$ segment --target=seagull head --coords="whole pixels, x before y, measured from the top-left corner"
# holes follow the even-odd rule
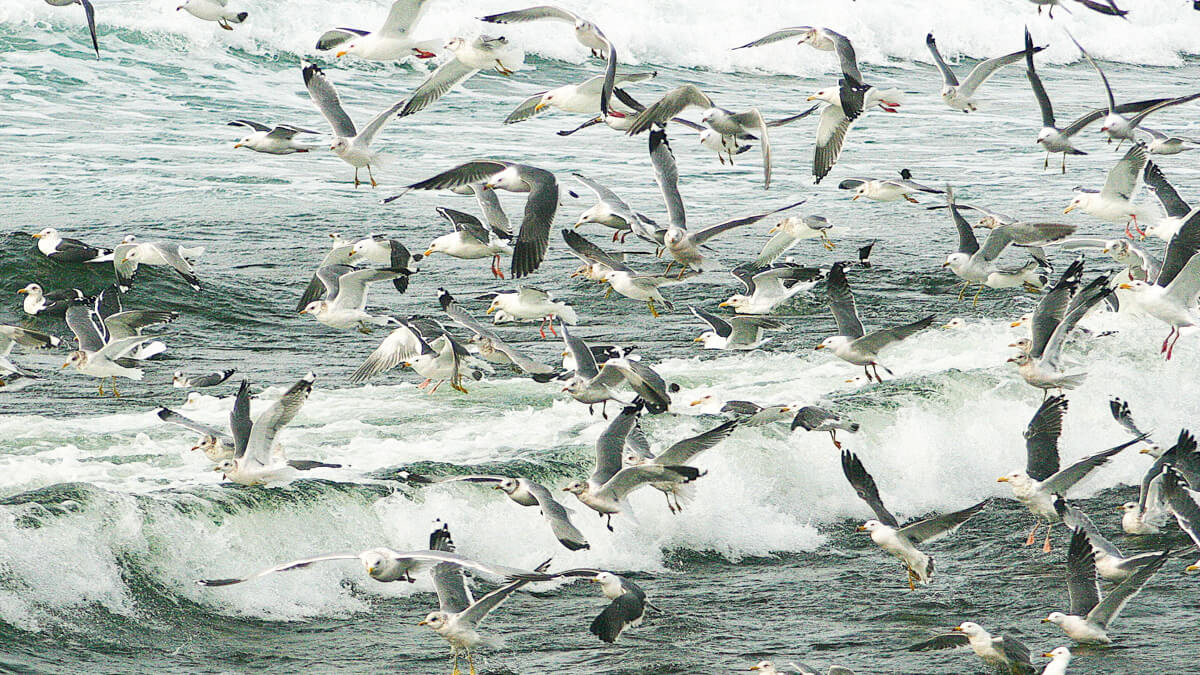
[[[837,105],[841,101],[837,90],[822,89],[810,96],[805,100],[810,101],[818,100]]]
[[[519,483],[516,479],[510,478],[504,478],[495,485],[494,489],[502,490],[509,495],[513,494],[519,488]]]
[[[1060,646],[1049,652],[1041,654],[1045,658],[1050,658],[1056,660],[1065,660],[1069,662],[1072,655],[1068,647],[1064,646]]]
[[[61,368],[66,368],[73,365],[77,368],[82,368],[88,363],[88,356],[86,352],[80,350],[72,353],[67,362],[63,364]]]
[[[1152,287],[1150,286],[1152,285],[1142,280],[1132,280],[1128,282],[1119,284],[1116,288],[1136,292],[1142,292]]]
[[[503,304],[504,294],[499,294],[494,298],[493,298],[486,312],[489,315],[503,308]]]
[[[1116,508],[1117,511],[1128,513],[1134,512],[1135,513],[1139,511],[1140,509],[1139,505],[1135,502],[1127,502]]]
[[[445,50],[456,53],[466,45],[466,40],[461,37],[456,37],[447,41],[444,46]]]
[[[748,304],[749,300],[746,296],[739,294],[735,294],[723,302],[719,303],[718,307],[727,307],[732,308],[736,312],[740,311],[740,309]]]
[[[495,174],[485,183],[485,187],[492,189],[501,189],[509,191],[528,191],[523,181],[520,176],[519,171],[516,166],[508,166],[507,168]]]
[[[438,632],[445,627],[447,623],[448,617],[446,613],[439,611],[429,613],[426,618],[417,624],[421,626],[427,626]]]
[[[706,331],[694,339],[694,342],[701,343],[706,347],[708,346],[709,342],[717,338],[718,337],[715,332],[711,331]]]
[[[1091,198],[1091,193],[1081,192],[1077,192],[1075,196],[1068,206],[1064,209],[1063,213],[1067,214],[1078,208],[1083,208]]]
[[[948,267],[953,271],[958,272],[969,262],[970,256],[965,253],[960,252],[956,252],[948,255],[942,266],[943,268]]]
[[[687,235],[687,231],[682,228],[671,226],[664,235],[664,243],[669,246],[673,246],[677,245],[685,239]]]
[[[58,234],[56,229],[48,227],[31,236],[35,239],[40,239],[47,238],[52,239],[57,238]]]
[[[247,136],[238,141],[233,147],[235,149],[243,147],[250,147],[251,137]]]
[[[1048,127],[1043,127],[1040,131],[1037,137],[1036,144],[1043,144],[1053,135],[1057,134],[1057,131],[1055,129]]]
[[[859,184],[855,189],[852,201],[862,197],[864,198],[869,196],[868,193],[870,189],[870,181]]]
[[[328,305],[327,301],[320,300],[316,301],[312,301],[302,309],[299,313],[302,314],[319,315],[323,313],[327,310]]]
[[[1013,348],[1017,348],[1023,352],[1028,353],[1031,347],[1031,342],[1029,338],[1021,338],[1014,342],[1009,344],[1008,346]]]
[[[1017,327],[1021,327],[1029,324],[1032,320],[1033,313],[1025,313],[1019,317],[1017,321],[1010,323],[1010,327],[1016,328]]]
[[[573,481],[565,486],[562,490],[573,494],[580,495],[587,491],[587,486],[585,482],[576,480],[578,481]]]
[[[373,578],[377,578],[380,574],[384,572],[387,565],[388,560],[382,552],[373,550],[364,553],[359,557],[367,574]]]
[[[337,138],[330,144],[330,149],[334,152],[340,155],[348,150],[350,145],[348,140],[344,138]]]
[[[850,340],[846,336],[836,335],[828,337],[815,347],[816,350],[827,349],[834,350],[843,345],[847,344]]]
[[[872,533],[886,527],[882,522],[873,519],[867,521],[856,528],[856,532],[861,532]]]
[[[41,296],[43,292],[42,287],[36,283],[31,283],[16,292],[19,294],[26,294],[35,297]]]
[[[624,453],[623,458],[624,464],[628,466],[639,466],[646,463],[646,459],[635,452],[629,451]]]
[[[1053,623],[1057,625],[1062,625],[1063,620],[1067,618],[1066,615],[1060,612],[1052,612],[1045,618],[1040,621],[1043,623]]]
[[[539,102],[535,105],[534,110],[535,112],[539,112],[549,106],[553,105],[558,97],[558,90],[551,90],[543,94]]]
[[[223,459],[211,471],[222,473],[222,478],[227,478],[232,473],[236,472],[236,465],[234,461],[230,459]]]
[[[945,329],[961,329],[967,327],[966,321],[960,317],[954,317],[942,327]]]
[[[121,261],[122,263],[131,261],[136,262],[140,261],[143,256],[140,246],[135,246],[124,253],[124,256]],[[122,242],[126,244],[131,242]]]
[[[1030,355],[1024,351],[1006,360],[1009,363],[1014,363],[1019,367],[1032,363],[1032,359]]]
[[[964,633],[969,637],[973,637],[981,635],[985,632],[979,625],[973,622],[964,622],[951,629],[951,631]]]
[[[1023,471],[1017,471],[1004,475],[997,478],[997,482],[1004,482],[1008,483],[1015,488],[1020,487],[1028,486],[1031,481],[1030,477]]]
[[[766,675],[777,675],[779,672],[771,661],[767,660],[763,660],[749,668],[750,671],[758,671]],[[804,43],[802,39],[801,44]]]

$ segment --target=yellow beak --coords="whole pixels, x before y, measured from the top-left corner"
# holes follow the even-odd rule
[[[347,255],[348,258],[353,256],[356,255],[356,251],[355,251],[352,249]]]
[[[580,222],[575,223],[573,227],[577,229],[579,227],[584,224],[584,221],[580,221]]]
[[[1102,248],[1102,253],[1106,253],[1105,254],[1109,253],[1110,249],[1108,248],[1104,248],[1103,250]]]
[[[299,312],[299,314],[305,314],[307,313],[307,309],[301,309]]]
[[[32,238],[37,239],[39,239],[43,237],[43,235],[39,233],[32,235]]]
[[[1044,653],[1043,652],[1042,657],[1047,658],[1053,658],[1054,655],[1051,653]]]
[[[752,666],[748,669],[751,671],[756,671],[760,670],[759,666],[755,665],[756,666]]]
[[[1124,510],[1124,507],[1122,506],[1117,506],[1115,510],[1119,512]]]
[[[719,302],[718,307],[727,307],[731,306],[729,302],[728,301],[724,301],[720,303]]]
[[[123,263],[125,263],[129,260],[128,259],[127,257],[122,257],[124,258],[120,261]]]
[[[426,620],[422,620],[416,625],[420,626],[424,626],[429,624],[428,623]]]
[[[17,294],[27,294],[28,292],[26,289],[22,288],[17,291]]]
[[[860,195],[856,194],[852,197],[852,201],[856,200],[858,199]]]
[[[779,230],[779,225],[774,225],[776,226],[772,226],[768,231],[768,234],[772,234]]]
[[[816,100],[816,97],[814,96],[810,96],[805,100],[807,101],[811,101]]]
[[[823,344],[819,344],[813,349],[817,350],[821,350],[825,348],[825,345]]]
[[[242,147],[243,147],[243,144],[239,142],[240,143],[236,143],[233,147],[235,149]]]
[[[219,466],[213,468],[212,471],[217,472],[221,471],[221,469]]]
[[[702,337],[696,337],[698,338],[694,338],[693,342],[698,342],[696,343],[704,342],[704,341]]]
[[[866,527],[862,525],[858,526],[857,526],[855,531],[858,532],[863,532],[867,531]]]
[[[69,362],[62,364],[61,368],[64,369],[70,365],[70,362]]]
[[[497,308],[491,305],[485,313],[489,315],[494,312]]]
[[[349,52],[343,51],[336,52],[335,57],[339,58],[346,55]]]
[[[997,479],[997,482],[1009,482],[1009,478],[1006,476],[1002,476]]]
[[[423,256],[428,256],[430,255],[435,251],[431,248],[424,251]]]
[[[1076,208],[1076,205],[1072,204],[1065,208],[1063,212],[1064,214],[1068,214],[1069,213]]]
[[[547,104],[543,102],[539,102],[539,103],[535,105],[534,110],[536,112],[538,112],[545,108]]]
[[[1041,618],[1041,623],[1046,623],[1051,621],[1047,618],[1043,618],[1042,620]]]
[[[1132,286],[1131,285],[1126,283],[1123,283],[1118,285],[1119,290],[1120,289],[1127,290],[1131,290]]]
[[[1200,571],[1200,565],[1192,564],[1194,565],[1190,565],[1185,568],[1185,572],[1193,572]]]
[[[1020,327],[1023,323],[1020,321],[1017,321],[1010,323],[1010,327],[1017,328],[1015,327]]]
[[[691,406],[696,406],[701,404],[705,402],[702,398],[698,400],[693,401],[688,405]]]

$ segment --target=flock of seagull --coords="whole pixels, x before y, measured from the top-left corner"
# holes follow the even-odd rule
[[[1078,189],[1068,207],[1126,228],[1111,238],[1076,238],[1074,225],[1025,220],[955,200],[953,188],[921,185],[906,171],[898,178],[842,178],[837,187],[859,198],[887,202],[937,196],[955,228],[959,244],[942,265],[962,280],[961,300],[969,288],[1022,289],[1041,295],[1035,311],[1012,325],[1029,327],[1010,362],[1043,399],[1025,431],[1027,466],[1000,477],[1036,519],[1026,546],[1045,523],[1044,552],[1052,551],[1051,527],[1060,522],[1072,532],[1064,570],[1070,608],[1044,617],[1077,644],[1106,644],[1119,611],[1164,568],[1171,550],[1125,557],[1066,496],[1072,487],[1123,450],[1140,445],[1155,459],[1134,500],[1121,507],[1123,531],[1137,537],[1166,529],[1171,516],[1200,545],[1200,457],[1190,431],[1161,446],[1135,424],[1127,402],[1112,399],[1112,416],[1130,435],[1129,441],[1061,467],[1058,448],[1069,390],[1081,384],[1087,372],[1065,358],[1071,344],[1096,337],[1078,324],[1091,313],[1122,310],[1154,319],[1171,327],[1160,351],[1169,360],[1182,331],[1198,325],[1200,210],[1188,207],[1151,158],[1200,148],[1197,141],[1143,126],[1149,114],[1200,98],[1200,93],[1118,103],[1103,71],[1073,36],[1066,34],[1101,77],[1107,103],[1060,129],[1034,63],[1037,47],[1026,30],[1023,49],[978,63],[963,79],[943,59],[932,33],[925,41],[944,83],[940,96],[948,107],[967,113],[980,109],[980,87],[999,69],[1023,62],[1042,117],[1036,142],[1049,154],[1079,155],[1083,131],[1097,121],[1109,142],[1130,143],[1100,190]],[[461,260],[490,260],[490,274],[519,279],[536,273],[546,256],[564,189],[554,172],[519,162],[478,157],[409,185],[389,203],[417,189],[474,195],[481,216],[439,206],[451,230],[414,255],[399,241],[379,234],[353,240],[334,235],[295,309],[334,330],[389,332],[349,379],[358,384],[401,366],[413,369],[431,395],[446,383],[456,391],[498,369],[509,369],[554,387],[607,417],[610,401],[620,408],[596,442],[593,473],[560,488],[612,525],[629,514],[628,495],[647,486],[663,493],[671,513],[682,512],[705,473],[694,461],[743,426],[778,425],[830,433],[848,482],[876,516],[858,528],[903,564],[910,589],[934,581],[934,558],[917,548],[955,531],[987,510],[988,501],[903,524],[887,509],[863,460],[839,442],[837,432],[855,433],[859,423],[817,406],[717,400],[728,421],[653,453],[639,425],[640,416],[668,413],[679,390],[629,347],[589,344],[575,332],[576,311],[549,292],[525,285],[485,296],[494,325],[474,316],[445,289],[437,289],[443,316],[399,318],[367,311],[370,286],[387,280],[401,294],[419,279],[419,262],[438,253]],[[579,172],[571,176],[597,202],[558,234],[582,265],[573,273],[645,306],[652,315],[676,309],[663,289],[711,270],[717,238],[804,204],[783,203],[704,227],[689,226],[667,130],[683,126],[727,162],[757,146],[761,155],[763,188],[771,187],[771,130],[817,114],[812,174],[817,184],[834,169],[850,129],[874,109],[896,114],[902,103],[899,91],[866,83],[849,38],[828,28],[802,26],[779,30],[735,49],[758,48],[788,40],[836,55],[842,77],[808,97],[818,105],[781,120],[766,120],[756,107],[723,108],[696,85],[681,85],[647,106],[637,102],[625,88],[651,80],[655,73],[620,73],[617,48],[592,21],[559,7],[539,6],[482,17],[490,25],[547,21],[570,25],[578,42],[605,63],[601,72],[580,83],[550,89],[523,100],[504,122],[519,123],[550,107],[590,118],[575,130],[600,123],[629,136],[647,133],[649,162],[668,214],[665,226],[640,213],[603,184]],[[832,251],[837,230],[823,215],[782,216],[758,256],[731,269],[743,289],[712,309],[687,307],[706,328],[695,341],[712,350],[756,350],[784,325],[768,316],[791,298],[822,285],[838,331],[815,346],[862,370],[866,382],[883,381],[885,350],[933,326],[934,315],[868,330],[859,318],[848,272],[870,268],[871,242],[853,259],[821,268],[784,260],[784,254],[809,239]],[[123,308],[122,300],[143,265],[171,270],[195,291],[202,287],[196,266],[204,248],[128,236],[111,248],[94,246],[47,227],[34,235],[38,252],[65,267],[113,265],[113,286],[93,296],[76,289],[20,288],[27,315],[62,317],[77,347],[66,363],[118,396],[117,378],[143,379],[142,364],[167,348],[158,337],[141,331],[179,319],[178,312]],[[241,578],[202,580],[203,586],[227,586],[328,561],[357,559],[376,582],[408,581],[430,573],[440,606],[421,621],[450,642],[456,675],[461,655],[475,673],[473,650],[492,644],[478,625],[513,593],[528,584],[563,578],[592,580],[610,602],[589,628],[601,641],[613,642],[654,607],[637,583],[603,569],[525,570],[476,561],[456,553],[447,525],[438,525],[426,550],[337,553],[288,562]],[[316,49],[370,60],[442,59],[424,82],[359,128],[345,111],[331,78],[315,63],[302,66],[302,79],[314,104],[333,130],[329,149],[376,187],[374,140],[392,118],[418,113],[480,71],[508,74],[521,67],[524,52],[500,35],[418,41],[411,35],[431,0],[397,0],[377,31],[338,27],[320,35]],[[252,420],[250,382],[241,380],[227,427],[216,428],[162,407],[158,417],[200,434],[198,446],[227,480],[246,486],[284,483],[303,471],[339,465],[287,458],[277,436],[302,408],[317,378],[309,372]],[[556,539],[571,552],[590,545],[552,489],[525,477],[492,475],[411,476],[425,485],[470,484],[501,490],[517,505],[538,508]],[[909,649],[916,651],[966,646],[999,672],[1034,673],[1029,649],[1014,635],[990,633],[977,623],[968,622]],[[0,326],[0,381],[8,390],[43,379],[6,358],[14,345],[48,350],[64,344],[60,337],[18,326]],[[296,139],[318,133],[292,124],[235,120],[252,132],[233,146],[273,155],[319,150]],[[562,364],[540,363],[504,340],[495,324],[532,321],[564,342]],[[1106,253],[1122,267],[1085,282],[1082,256],[1057,274],[1046,257],[1052,249]],[[222,0],[187,0],[178,8],[229,30],[249,18]],[[669,262],[653,271],[615,250],[631,234]],[[234,376],[234,369],[202,374],[174,373],[176,388],[218,387]],[[495,190],[526,195],[520,223],[511,227]],[[1065,674],[1072,652],[1064,645],[1045,653],[1049,675]],[[475,600],[463,571],[502,581],[500,586]],[[576,231],[584,224],[610,229],[612,251]],[[1074,0],[1090,10],[1118,18],[1127,14],[1110,1]],[[1164,207],[1131,203],[1137,186],[1144,183]],[[1137,242],[1150,236],[1168,242],[1161,260]],[[88,0],[74,0],[84,8],[98,56],[93,9]],[[1021,264],[1000,262],[1006,250],[1029,255]],[[1059,0],[1032,0],[1039,8],[1070,10]],[[785,672],[764,660],[750,668],[767,674]],[[679,117],[699,110],[698,123]],[[982,245],[974,232],[987,227]],[[976,226],[962,214],[979,214]]]

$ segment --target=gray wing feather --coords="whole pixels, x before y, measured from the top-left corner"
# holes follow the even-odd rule
[[[565,344],[576,364],[576,373],[581,377],[590,379],[598,375],[599,370],[594,355],[583,340],[570,334],[565,325],[560,323],[560,330]]]
[[[741,49],[761,46],[777,42],[801,35],[806,35],[813,32],[813,28],[808,26],[795,27],[780,29],[763,37],[732,49]]]
[[[365,145],[369,145],[378,132],[386,125],[405,103],[404,101],[399,101],[375,116],[358,135],[357,139]]]
[[[966,521],[978,514],[990,501],[985,500],[970,507],[954,512],[940,515],[912,523],[898,530],[898,532],[914,544],[934,541],[953,532],[963,525]]]
[[[812,173],[817,184],[821,181],[831,170],[838,160],[844,143],[845,137],[852,123],[852,119],[846,115],[842,108],[831,105],[822,110],[818,122],[816,143],[813,156]]]
[[[420,111],[437,101],[442,96],[463,81],[474,75],[478,71],[464,64],[455,57],[442,65],[417,87],[399,112],[399,116],[403,117]]]
[[[853,339],[862,338],[865,332],[857,313],[854,298],[844,272],[842,263],[838,262],[832,266],[826,280],[828,298],[830,307],[838,327],[838,334]]]
[[[1116,617],[1127,602],[1139,592],[1149,580],[1165,563],[1169,555],[1169,550],[1164,550],[1155,560],[1144,565],[1113,589],[1088,613],[1087,618],[1096,622],[1106,628],[1111,621]]]
[[[1155,283],[1160,286],[1169,286],[1200,249],[1200,210],[1196,210],[1181,226],[1177,233],[1173,236],[1168,245],[1166,255]]]
[[[974,67],[963,82],[960,89],[964,94],[968,96],[975,92],[984,82],[1000,68],[1015,63],[1023,58],[1026,54],[1025,49],[1005,55],[985,60]],[[1034,48],[1035,52],[1040,50]]]
[[[549,524],[556,538],[566,547],[571,550],[577,550],[590,547],[585,537],[571,522],[567,510],[557,501],[546,487],[538,483],[525,479],[521,479],[527,489],[537,500],[542,514]]]
[[[596,444],[596,467],[588,480],[598,485],[603,485],[622,469],[622,455],[626,437],[636,422],[637,416],[637,409],[633,407],[627,407],[610,423],[597,439]]]
[[[649,139],[649,152],[655,175],[667,209],[670,224],[682,228],[686,228],[686,216],[683,201],[678,188],[678,170],[673,153],[668,143],[665,131],[661,129],[652,129]]]
[[[520,23],[546,19],[574,23],[579,18],[574,14],[558,7],[543,5],[480,17],[481,21],[500,24],[515,23]]]
[[[302,72],[304,81],[310,96],[320,112],[330,123],[335,135],[339,137],[352,138],[357,133],[353,122],[343,109],[336,89],[318,66],[311,64],[304,68]]]
[[[65,321],[75,337],[78,349],[87,352],[98,352],[103,348],[107,337],[107,330],[94,308],[84,303],[72,303],[67,309],[65,315]]]
[[[936,42],[931,32],[926,37],[926,44],[933,58],[936,65],[942,74],[943,80],[945,86],[958,86],[959,82],[953,70],[946,64],[937,47]]]
[[[1052,494],[1063,494],[1095,469],[1107,463],[1117,453],[1143,440],[1145,437],[1139,437],[1114,447],[1089,456],[1061,470],[1041,483],[1041,489]]]
[[[945,192],[948,209],[956,228],[958,236],[958,252],[973,256],[980,248],[971,226],[961,215],[951,187],[947,185]]]
[[[916,333],[929,327],[934,321],[934,314],[914,322],[891,328],[874,331],[865,335],[854,342],[854,347],[870,352],[877,352],[888,345],[905,339]]]
[[[191,419],[173,410],[163,407],[156,412],[157,416],[163,421],[181,426],[200,434],[216,438],[223,444],[233,447],[234,443],[233,437],[218,428]]]
[[[879,521],[890,527],[899,528],[899,522],[891,512],[883,505],[875,482],[871,475],[867,472],[860,459],[850,451],[844,450],[841,457],[842,465],[844,474],[858,495],[862,499],[869,505]]]
[[[254,421],[248,439],[246,453],[264,464],[269,462],[275,439],[280,430],[294,419],[312,391],[313,379],[306,376],[295,384]]]
[[[1112,197],[1119,197],[1127,200],[1131,198],[1138,179],[1148,161],[1144,144],[1134,144],[1108,173],[1105,183],[1101,190],[1102,195]]]
[[[1066,563],[1066,578],[1070,602],[1070,613],[1077,616],[1087,616],[1099,603],[1099,591],[1094,560],[1094,552],[1083,529],[1076,529],[1072,535]]]
[[[235,459],[245,456],[253,424],[250,418],[250,404],[249,381],[244,378],[235,397],[234,404],[230,414],[230,426],[232,433]]]
[[[699,453],[713,447],[728,437],[737,427],[739,421],[731,420],[700,434],[677,442],[664,451],[655,458],[655,463],[668,466],[686,464]]]
[[[1154,193],[1163,206],[1168,216],[1175,218],[1181,218],[1191,213],[1191,208],[1179,195],[1175,189],[1166,178],[1159,167],[1153,162],[1148,161],[1143,172],[1143,181]]]
[[[645,131],[655,124],[664,124],[689,107],[697,107],[703,109],[708,109],[714,107],[712,100],[697,87],[691,84],[686,84],[668,92],[658,101],[636,115],[627,132],[631,136]]]
[[[1026,442],[1027,459],[1026,474],[1035,480],[1041,481],[1047,479],[1059,470],[1059,455],[1058,442],[1061,435],[1063,416],[1068,407],[1067,399],[1061,395],[1046,398],[1037,410],[1023,434]]]
[[[803,204],[806,200],[801,201],[763,213],[751,216],[729,220],[703,229],[693,234],[692,239],[696,245],[702,244],[713,237],[734,228],[755,223],[766,217],[795,207]]]

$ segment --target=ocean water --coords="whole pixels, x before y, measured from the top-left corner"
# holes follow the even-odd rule
[[[110,282],[110,269],[65,267],[37,255],[29,235],[47,226],[110,247],[128,233],[204,246],[198,294],[157,268],[143,271],[125,306],[177,310],[182,317],[159,331],[170,348],[116,399],[98,397],[92,380],[60,367],[68,352],[13,355],[47,380],[0,398],[0,670],[25,673],[447,672],[447,644],[416,622],[437,605],[428,582],[380,585],[356,565],[333,563],[229,588],[200,588],[195,578],[231,576],[316,553],[374,547],[422,548],[434,520],[449,522],[461,553],[507,565],[601,566],[632,575],[663,611],[610,647],[586,631],[606,601],[584,584],[519,592],[484,624],[505,646],[479,655],[484,673],[716,673],[743,669],[763,658],[846,665],[864,673],[979,673],[970,652],[910,654],[899,649],[966,620],[1019,636],[1038,654],[1068,641],[1037,619],[1066,607],[1063,530],[1050,554],[1020,546],[1032,519],[994,478],[1024,464],[1022,432],[1041,398],[1004,362],[1019,331],[1007,325],[1037,301],[1026,292],[988,291],[972,306],[940,263],[956,244],[947,215],[906,203],[854,202],[835,185],[848,176],[888,176],[907,166],[919,180],[1030,220],[1064,220],[1086,235],[1113,236],[1119,228],[1076,213],[1061,215],[1075,185],[1098,187],[1119,155],[1091,128],[1064,176],[1033,146],[1040,118],[1021,66],[1002,70],[980,90],[981,111],[967,116],[944,107],[923,40],[929,30],[963,73],[978,59],[1020,49],[1023,25],[1049,47],[1038,63],[1062,124],[1104,101],[1098,80],[1061,31],[1066,26],[1101,61],[1120,100],[1189,93],[1200,79],[1200,15],[1182,0],[1130,1],[1130,21],[1059,9],[1053,22],[1025,1],[893,0],[716,3],[692,1],[561,3],[587,13],[617,43],[628,68],[659,73],[629,91],[643,102],[690,81],[730,108],[757,105],[769,119],[805,110],[807,95],[837,79],[833,55],[785,43],[756,50],[728,50],[781,26],[826,24],[852,37],[867,80],[905,92],[900,114],[869,113],[851,133],[840,163],[819,187],[810,182],[813,118],[775,130],[773,187],[764,193],[757,149],[724,166],[682,129],[671,133],[691,222],[703,225],[808,199],[800,213],[822,213],[844,230],[833,253],[806,241],[791,252],[803,263],[826,266],[876,239],[874,267],[850,275],[868,329],[935,315],[966,318],[966,330],[931,329],[885,353],[895,377],[872,387],[848,381],[857,369],[811,348],[834,330],[820,287],[779,311],[785,325],[760,352],[733,355],[697,351],[689,304],[710,308],[733,292],[733,279],[720,270],[667,290],[677,309],[654,320],[643,306],[566,277],[575,264],[555,234],[546,263],[527,283],[552,290],[580,312],[578,334],[596,343],[631,343],[680,390],[671,413],[644,420],[653,443],[664,445],[717,424],[716,404],[688,406],[703,396],[829,405],[863,424],[844,444],[859,454],[902,519],[1000,497],[956,536],[927,547],[938,563],[934,584],[910,593],[900,566],[852,529],[870,514],[845,481],[827,436],[745,427],[697,461],[708,472],[684,514],[671,516],[656,492],[634,494],[635,520],[618,516],[613,534],[580,506],[575,517],[593,549],[571,554],[557,545],[538,515],[487,489],[407,484],[398,472],[516,471],[555,486],[589,473],[592,444],[606,422],[550,387],[501,372],[458,392],[423,393],[411,372],[394,371],[356,388],[346,378],[384,336],[333,331],[293,312],[296,298],[327,247],[327,234],[389,233],[417,252],[445,230],[435,206],[475,210],[472,199],[416,192],[385,206],[380,198],[473,156],[521,161],[555,171],[565,187],[576,170],[605,183],[650,217],[666,217],[646,157],[645,140],[598,129],[557,137],[583,119],[554,111],[516,126],[500,122],[525,96],[599,71],[563,25],[483,26],[472,17],[521,5],[467,0],[433,2],[420,35],[505,34],[528,51],[526,68],[509,78],[482,73],[424,113],[391,122],[376,141],[388,158],[377,190],[352,186],[352,169],[326,151],[275,158],[231,148],[242,133],[224,123],[239,117],[326,130],[299,78],[302,59],[321,63],[359,124],[416,87],[429,63],[380,64],[312,52],[314,38],[331,25],[376,26],[387,4],[370,0],[241,1],[251,18],[231,33],[149,0],[96,1],[102,59],[93,58],[79,8],[9,0],[0,9],[0,149],[5,158],[0,273],[0,319],[67,336],[60,320],[23,317],[14,291],[29,282],[95,291]],[[1143,317],[1117,313],[1088,319],[1088,328],[1117,333],[1069,347],[1091,376],[1072,394],[1061,445],[1065,462],[1125,440],[1107,413],[1110,394],[1129,399],[1139,421],[1165,442],[1200,415],[1194,391],[1199,346],[1185,335],[1169,363],[1156,354],[1166,327]],[[217,425],[228,419],[232,382],[185,406],[170,373],[236,367],[270,400],[310,369],[317,389],[282,439],[290,456],[345,464],[275,489],[222,485],[185,430],[162,425],[151,411],[163,404]],[[1071,673],[1197,672],[1196,580],[1182,575],[1191,553],[1171,560],[1114,623],[1115,645],[1077,650]],[[398,316],[439,315],[435,289],[444,287],[482,316],[479,294],[514,286],[490,279],[485,261],[462,262],[436,256],[424,261],[407,295],[380,284],[370,304]],[[1133,496],[1148,460],[1128,451],[1073,492],[1122,548],[1149,551],[1188,543],[1177,531],[1149,539],[1122,538],[1114,507]],[[757,254],[772,219],[714,241],[723,270]],[[1156,159],[1185,199],[1198,199],[1200,168],[1187,154]],[[559,357],[562,343],[512,324],[502,334],[547,363]],[[1200,136],[1193,106],[1156,114],[1157,127]],[[555,225],[568,228],[591,201],[567,197]],[[641,244],[609,245],[608,230],[579,229],[605,247],[645,252]],[[1090,256],[1088,276],[1112,269],[1108,258]],[[519,213],[522,198],[505,196],[510,214]]]

